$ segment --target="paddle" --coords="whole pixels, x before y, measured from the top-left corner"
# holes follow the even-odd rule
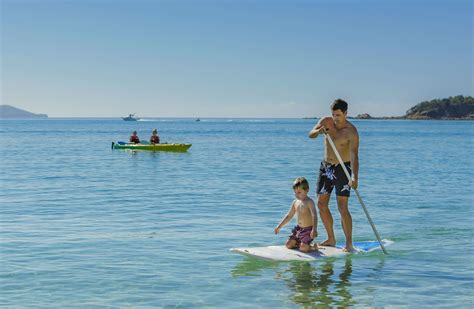
[[[357,189],[353,188],[357,196],[359,201],[362,206],[366,216],[372,228],[381,247],[384,254],[388,255],[388,254],[383,244],[374,224],[364,203]],[[351,180],[350,174],[349,173],[339,153],[336,148],[335,144],[333,143],[332,139],[328,133],[324,133],[330,144],[340,164],[343,169],[345,174],[349,181]]]

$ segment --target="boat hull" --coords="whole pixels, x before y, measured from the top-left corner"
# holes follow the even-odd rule
[[[135,150],[156,151],[160,151],[181,152],[185,152],[193,145],[189,144],[124,144],[112,143],[112,148],[115,149],[124,149]]]

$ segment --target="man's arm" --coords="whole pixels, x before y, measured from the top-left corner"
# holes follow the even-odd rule
[[[287,214],[278,225],[274,230],[275,234],[278,234],[281,228],[287,224],[293,217],[296,212],[295,205],[295,201],[293,201],[293,202],[288,213]]]
[[[359,157],[358,153],[359,149],[359,136],[356,128],[354,128],[354,132],[350,141],[350,149],[351,165],[352,173],[351,186],[356,189],[357,189],[358,184],[359,166]]]
[[[309,138],[315,138],[326,131],[326,127],[324,126],[326,118],[321,118],[319,121],[309,133]]]

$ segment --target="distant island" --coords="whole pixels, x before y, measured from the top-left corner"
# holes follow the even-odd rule
[[[37,114],[26,111],[9,105],[0,105],[0,119],[47,119],[49,115],[43,114]]]
[[[474,97],[458,95],[460,96],[451,97],[443,99],[437,99],[420,103],[408,110],[405,116],[408,119],[474,119]]]
[[[408,110],[404,116],[396,116],[374,117],[367,113],[360,114],[355,117],[347,117],[350,119],[399,119],[422,120],[474,120],[474,98],[470,96],[465,96],[460,95],[442,99],[436,99],[419,103]],[[309,117],[303,119],[316,119],[320,117]]]
[[[402,119],[425,120],[433,119],[434,120],[474,120],[474,98],[470,96],[466,96],[458,95],[458,96],[441,99],[436,99],[429,101],[425,101],[418,104],[409,109],[404,116],[384,117],[372,117],[369,113],[360,114],[355,117],[357,119]]]

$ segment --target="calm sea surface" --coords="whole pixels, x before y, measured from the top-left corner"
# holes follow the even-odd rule
[[[204,307],[215,308],[301,308],[349,307],[470,308],[474,307],[474,121],[354,121],[360,133],[360,192],[382,237],[396,242],[388,248],[390,256],[383,256],[381,251],[307,263],[274,263],[255,260],[229,252],[230,247],[283,244],[295,221],[286,226],[278,236],[272,230],[286,213],[293,198],[291,184],[296,176],[306,176],[310,181],[312,198],[323,149],[321,139],[311,140],[306,136],[316,120],[290,119],[203,119],[200,123],[190,119],[161,119],[133,122],[110,119],[51,119],[47,120],[2,120],[0,127],[0,307],[88,308],[92,307],[125,308],[153,307],[176,308]],[[162,141],[194,144],[187,153],[134,152],[111,149],[111,141],[127,140],[131,130],[137,130],[141,139],[148,139],[152,128],[158,128]],[[374,240],[373,232],[354,194],[350,201],[356,241]],[[333,196],[331,203],[338,240],[344,241]],[[318,240],[322,240],[326,233],[320,223]]]

